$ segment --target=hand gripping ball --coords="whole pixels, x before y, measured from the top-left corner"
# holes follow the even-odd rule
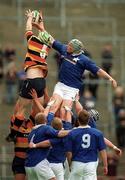
[[[36,10],[32,11],[33,16],[33,20],[31,20],[35,23],[38,23],[40,17],[40,13]]]

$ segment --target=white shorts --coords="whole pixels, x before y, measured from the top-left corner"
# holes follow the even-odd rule
[[[55,175],[57,180],[64,180],[64,171],[63,164],[61,163],[50,163],[50,166]]]
[[[69,166],[67,159],[66,159],[64,163],[64,178],[65,180],[69,180],[70,171]]]
[[[55,86],[53,94],[57,94],[61,96],[62,98],[63,99],[70,100],[74,101],[76,96],[79,92],[79,89],[75,88],[73,88],[64,84],[60,82],[58,82]]]
[[[48,180],[55,177],[55,176],[51,168],[50,169],[50,165],[49,163],[45,158],[44,160],[37,164],[36,166],[32,167],[25,167],[26,172],[28,179],[29,180]]]
[[[98,161],[94,162],[85,163],[74,161],[73,160],[71,168],[71,172],[69,180],[83,180],[81,179],[88,180],[97,180],[97,175],[96,170],[97,172]]]

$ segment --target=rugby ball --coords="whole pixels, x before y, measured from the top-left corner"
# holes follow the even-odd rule
[[[32,11],[33,19],[32,21],[35,23],[37,23],[39,20],[40,14],[37,10],[33,10],[35,11]]]

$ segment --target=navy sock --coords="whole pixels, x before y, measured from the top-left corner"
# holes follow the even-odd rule
[[[63,120],[62,123],[63,121],[63,128],[66,130],[71,130],[72,128],[72,123],[68,122],[67,122]]]
[[[47,125],[51,125],[51,123],[54,117],[54,113],[50,112],[49,111],[47,118]]]

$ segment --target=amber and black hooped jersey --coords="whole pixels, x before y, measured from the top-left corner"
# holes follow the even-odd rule
[[[27,31],[25,35],[27,39],[28,43],[28,47],[24,64],[24,69],[26,72],[28,68],[33,67],[37,67],[41,68],[44,72],[45,76],[47,75],[48,69],[46,59],[48,55],[48,53],[51,48],[52,47],[48,46],[42,42],[40,41],[38,37],[34,35],[32,31]]]
[[[31,131],[33,126],[34,126],[34,123],[32,119],[31,118],[29,119],[24,121],[20,128],[19,129],[16,136],[15,147],[14,146],[15,155],[16,157],[23,158],[25,159],[26,157],[26,152],[28,148],[28,136]]]

